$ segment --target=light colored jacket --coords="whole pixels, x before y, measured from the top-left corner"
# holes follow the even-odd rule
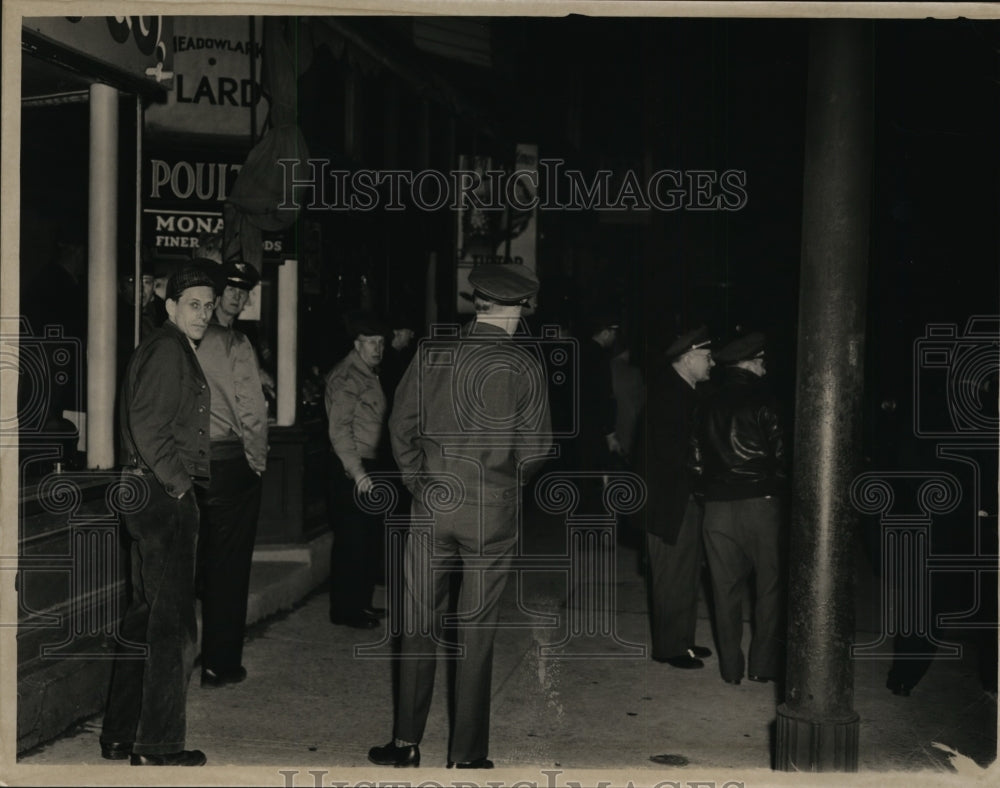
[[[356,479],[365,474],[361,459],[376,459],[386,416],[386,400],[378,376],[364,363],[356,350],[352,349],[349,354],[328,373],[325,383],[325,404],[329,427],[329,436],[332,448],[349,476]]]
[[[211,323],[198,346],[197,355],[211,392],[210,438],[213,443],[241,441],[249,466],[262,474],[266,468],[268,445],[267,407],[261,384],[260,373],[256,355],[248,338],[241,331]]]

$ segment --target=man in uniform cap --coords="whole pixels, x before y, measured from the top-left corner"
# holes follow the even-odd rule
[[[461,581],[456,612],[447,625],[457,627],[457,645],[464,653],[455,663],[454,710],[447,765],[459,768],[493,768],[488,756],[492,661],[499,602],[517,541],[521,488],[548,453],[552,442],[547,396],[540,361],[513,341],[523,310],[540,287],[532,272],[517,265],[482,265],[470,272],[477,317],[454,338],[425,340],[399,385],[389,426],[394,455],[413,500],[413,523],[406,542],[404,564],[405,613],[416,617],[403,625],[397,706],[392,741],[369,750],[369,760],[380,765],[419,766],[419,747],[431,703],[438,647],[448,606],[450,577],[439,569],[441,561],[461,562]],[[440,494],[442,485],[454,485],[452,504],[445,506]]]
[[[215,300],[215,283],[207,271],[189,263],[171,276],[166,285],[167,322],[144,339],[130,359],[122,388],[120,425],[124,473],[144,479],[149,498],[140,510],[123,514],[132,545],[132,597],[120,631],[123,641],[146,646],[146,659],[137,659],[134,654],[122,654],[115,662],[101,737],[102,756],[111,760],[130,758],[133,765],[203,765],[207,759],[200,750],[185,750],[185,697],[195,649],[195,548],[200,520],[194,489],[209,483],[209,452],[210,392],[195,351],[208,327]]]
[[[702,508],[694,495],[693,475],[688,463],[690,446],[700,394],[697,385],[708,380],[713,361],[708,330],[703,326],[684,332],[672,340],[651,372],[647,399],[646,450],[645,463],[649,498],[646,517],[647,543],[651,599],[652,659],[683,669],[700,669],[712,651],[695,643],[702,551]]]
[[[197,587],[202,603],[201,686],[216,687],[243,681],[246,676],[242,658],[252,559],[261,499],[261,479],[266,467],[268,447],[267,409],[257,356],[247,336],[232,323],[245,304],[248,292],[260,279],[255,269],[244,262],[219,264],[211,259],[197,258],[191,262],[210,272],[222,294],[197,353],[211,392],[210,452],[211,480],[209,487],[198,494],[202,515],[198,546]]]
[[[776,677],[781,657],[781,602],[780,569],[781,498],[786,480],[783,431],[775,403],[762,381],[766,371],[764,335],[752,332],[729,343],[715,357],[726,366],[722,386],[705,402],[694,442],[696,464],[701,476],[700,487],[705,501],[704,533],[705,549],[711,575],[720,669],[724,681],[738,685],[744,674],[742,599],[746,580],[753,572],[756,586],[753,634],[749,647],[749,679],[764,682]]]
[[[370,473],[387,469],[385,459],[380,453],[387,412],[386,398],[379,378],[379,366],[383,356],[387,329],[374,314],[360,311],[348,316],[348,330],[353,338],[353,349],[326,375],[325,402],[331,446],[334,455],[330,502],[335,539],[332,547],[329,616],[331,623],[362,629],[375,628],[385,611],[372,607],[372,595],[383,563],[381,531],[384,527],[382,518],[364,510],[356,503],[356,497],[368,495],[373,485]]]

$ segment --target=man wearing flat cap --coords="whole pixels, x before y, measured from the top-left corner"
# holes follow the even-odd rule
[[[420,764],[419,746],[431,704],[438,646],[443,642],[443,626],[453,627],[461,656],[455,661],[454,707],[447,765],[459,768],[493,768],[488,757],[492,662],[499,603],[517,541],[522,487],[551,450],[552,438],[545,379],[539,360],[517,338],[522,311],[540,286],[532,271],[517,265],[481,265],[469,274],[477,317],[456,336],[423,341],[397,389],[389,426],[394,456],[413,499],[413,521],[404,552],[405,612],[401,642],[398,695],[392,741],[369,750],[369,759],[378,765],[415,766]],[[432,560],[461,566],[456,614],[447,620],[450,579]],[[442,506],[441,486],[454,490],[451,505]],[[430,521],[429,530],[416,525]]]
[[[652,659],[682,669],[700,669],[712,651],[695,643],[702,556],[702,508],[694,495],[694,477],[689,466],[690,446],[701,392],[697,387],[708,380],[713,361],[708,330],[703,326],[677,335],[663,351],[658,364],[652,365],[647,399],[645,464],[649,499],[646,514],[647,545],[651,594]]]
[[[780,567],[781,499],[786,483],[784,436],[776,405],[762,380],[766,373],[765,338],[761,333],[751,333],[733,340],[715,356],[725,366],[722,386],[705,402],[694,442],[696,466],[701,476],[700,487],[705,501],[704,542],[712,582],[720,671],[725,682],[739,684],[744,674],[742,601],[745,581],[753,574],[756,588],[753,632],[749,650],[748,678],[761,683],[777,677],[781,658],[781,596]]]
[[[197,353],[211,392],[210,446],[211,480],[209,487],[199,493],[202,514],[197,559],[197,587],[202,606],[201,686],[216,687],[239,682],[246,678],[242,658],[252,559],[261,499],[261,477],[266,468],[268,445],[267,411],[256,354],[247,336],[233,326],[233,319],[244,307],[248,291],[260,280],[255,268],[245,263],[226,263],[221,266],[207,258],[193,261],[213,271],[222,293]]]
[[[362,509],[354,498],[369,494],[373,485],[370,473],[386,469],[385,458],[379,455],[387,413],[386,399],[379,376],[388,328],[370,312],[358,312],[347,316],[348,331],[353,338],[353,349],[326,375],[325,400],[333,467],[330,497],[334,536],[331,557],[330,603],[329,615],[331,623],[362,629],[375,628],[385,611],[372,607],[372,596],[384,558],[380,555],[382,519]]]
[[[132,545],[132,597],[120,631],[123,640],[145,645],[146,659],[137,659],[134,654],[122,654],[115,662],[101,737],[102,757],[109,759],[130,759],[133,765],[203,765],[207,759],[200,750],[185,750],[185,698],[196,642],[195,599],[195,549],[200,517],[194,488],[208,484],[210,471],[210,391],[195,351],[206,332],[215,302],[215,282],[207,271],[189,263],[168,279],[166,295],[167,322],[144,339],[129,361],[121,394],[120,425],[124,474],[142,478],[148,490],[148,499],[140,511],[124,513],[124,520]]]

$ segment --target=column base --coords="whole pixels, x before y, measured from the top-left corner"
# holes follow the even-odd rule
[[[777,740],[776,769],[780,771],[815,772],[858,772],[859,726],[859,715],[854,713],[838,718],[815,719],[790,711],[785,703],[777,708]]]

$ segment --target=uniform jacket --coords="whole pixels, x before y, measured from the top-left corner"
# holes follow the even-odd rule
[[[362,459],[377,459],[379,446],[385,421],[386,401],[378,376],[362,360],[356,349],[352,349],[348,355],[331,370],[326,379],[325,388],[325,403],[332,448],[349,476],[356,478],[364,474]]]
[[[786,479],[784,437],[774,401],[762,379],[750,371],[735,367],[728,370],[722,387],[706,400],[693,444],[695,469],[701,474],[701,488],[706,500],[730,500],[752,498],[778,494],[783,491]]]
[[[700,400],[699,392],[690,386],[669,363],[652,371],[648,387],[644,437],[645,443],[644,460],[648,499],[646,514],[646,527],[648,531],[659,536],[669,544],[675,544],[694,485],[694,477],[689,460],[697,406]]]
[[[265,472],[268,447],[267,405],[263,393],[256,354],[250,342],[242,332],[212,323],[198,346],[197,355],[211,392],[210,438],[213,444],[237,441],[241,443],[250,467],[261,473]]]
[[[168,494],[178,497],[192,487],[193,480],[207,481],[209,477],[210,445],[210,391],[194,350],[185,334],[173,323],[169,321],[148,336],[134,352],[127,366],[120,403],[121,442],[125,466],[151,472]]]
[[[464,486],[464,502],[500,506],[518,503],[520,485],[526,483],[552,445],[551,425],[545,376],[538,358],[531,351],[530,343],[510,337],[502,328],[475,321],[464,328],[458,339],[424,339],[396,390],[394,407],[389,422],[392,450],[405,484],[418,500],[423,500],[423,490],[436,474],[454,474]]]

